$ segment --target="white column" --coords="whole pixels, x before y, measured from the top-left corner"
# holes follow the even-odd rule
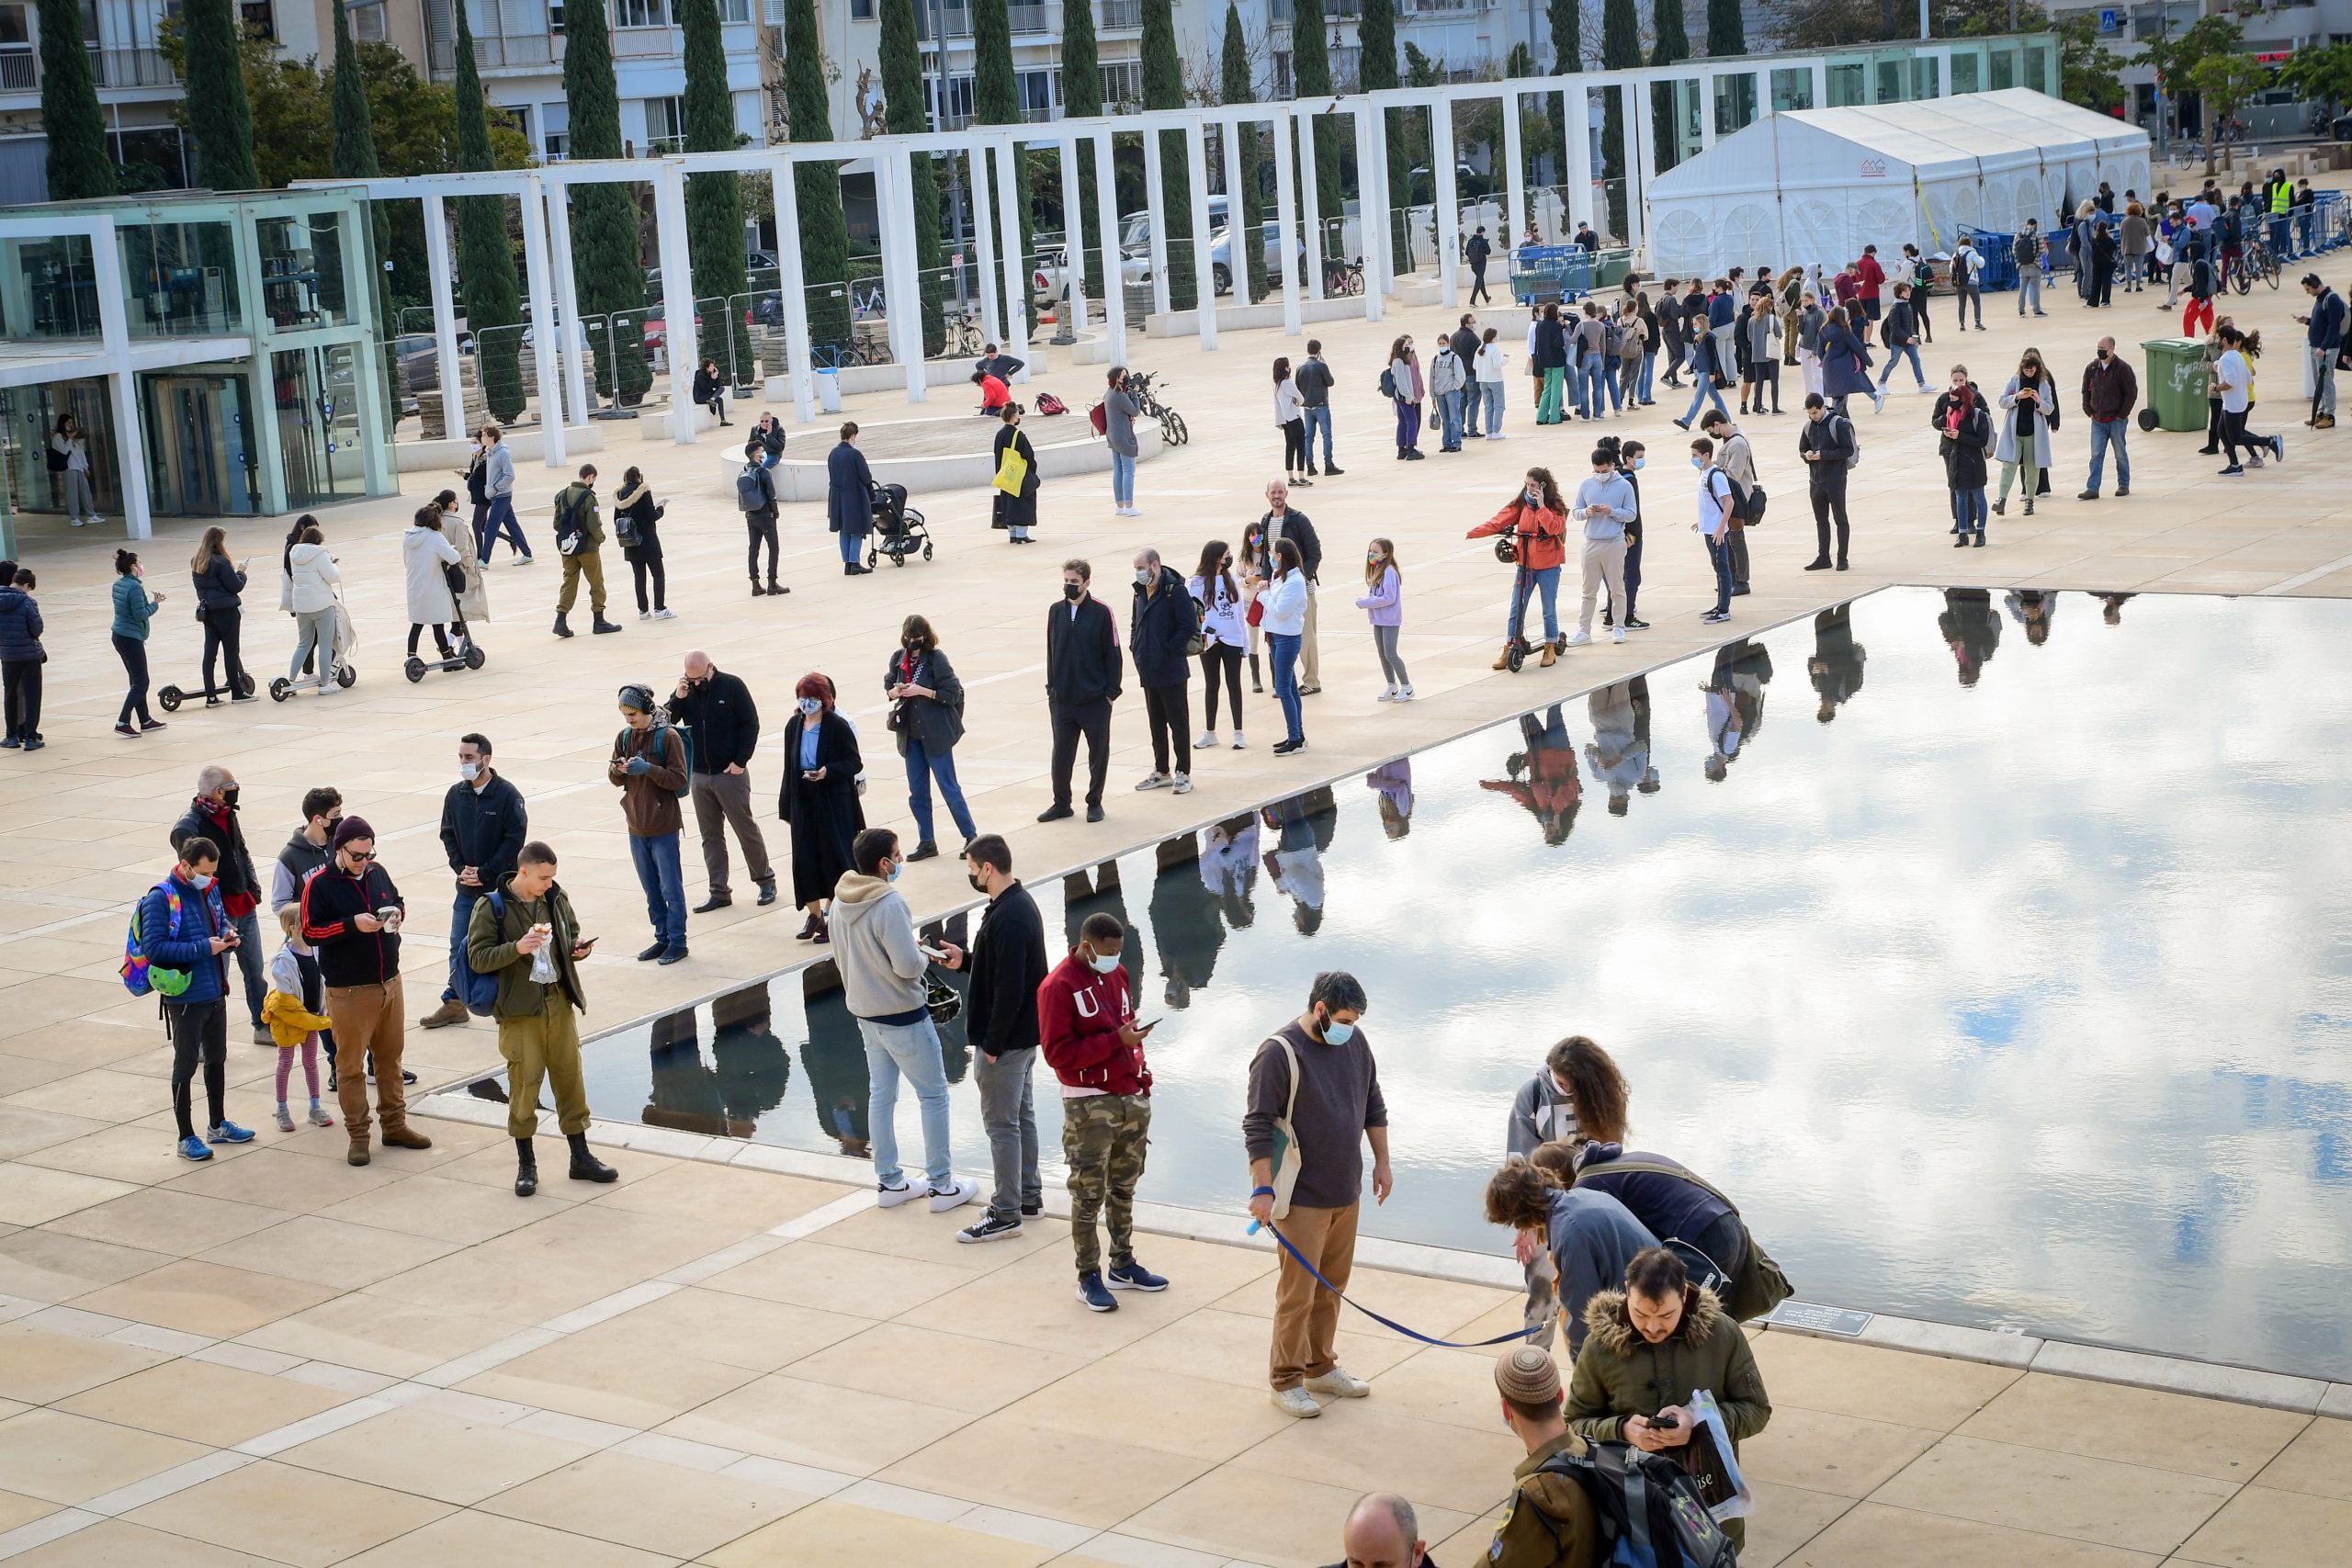
[[[1151,273],[1154,311],[1165,317],[1170,310],[1168,273],[1169,257],[1168,247],[1169,214],[1164,211],[1164,170],[1159,130],[1143,131],[1146,175],[1146,210],[1149,216],[1148,263]]]
[[[671,423],[673,439],[682,446],[696,441],[695,412],[692,399],[692,377],[702,355],[696,332],[683,174],[676,162],[663,158],[656,165],[657,253],[661,260],[667,353],[671,388]]]
[[[569,416],[573,423],[585,423],[593,412],[583,368],[589,336],[579,312],[571,231],[568,186],[551,184],[546,187],[548,214],[551,242],[551,264],[555,273],[560,325],[564,342],[561,362]]]
[[[1567,159],[1566,185],[1567,234],[1562,240],[1572,236],[1578,222],[1590,222],[1594,213],[1593,177],[1589,118],[1589,97],[1581,74],[1563,93],[1563,113]]]
[[[1125,365],[1127,354],[1127,333],[1125,313],[1125,293],[1120,268],[1121,256],[1117,243],[1118,219],[1113,134],[1105,130],[1095,136],[1095,197],[1103,253],[1103,300],[1106,340],[1113,363]]]
[[[1699,78],[1698,88],[1701,104],[1700,126],[1702,152],[1713,148],[1716,139],[1715,79],[1713,72],[1702,70]]]
[[[457,438],[466,424],[458,349],[446,199],[435,193],[422,197],[438,376],[446,437]]]
[[[1030,280],[1026,258],[1023,252],[1016,173],[1020,152],[1017,141],[1008,136],[993,148],[994,164],[1003,199],[996,203],[999,243],[1005,291],[1003,303],[1005,330],[1000,341],[1002,347],[1026,361],[1031,349]],[[1028,380],[1026,365],[1014,377],[1016,383]]]
[[[538,194],[538,180],[526,180],[518,196],[525,241],[526,288],[530,306],[532,340],[538,412],[546,466],[555,469],[567,466],[568,456],[559,385],[553,279],[545,223],[545,206]]]
[[[1507,253],[1516,248],[1526,227],[1525,175],[1521,121],[1522,95],[1514,87],[1503,93],[1503,138],[1506,170],[1506,220],[1508,231],[1496,249]]]
[[[1645,120],[1642,143],[1645,155],[1643,165],[1645,180],[1654,180],[1661,171],[1661,145],[1657,136],[1654,120]],[[1646,89],[1642,96],[1645,115],[1650,114],[1655,96]],[[1669,104],[1674,85],[1669,81],[1648,85],[1653,87],[1663,86],[1669,96]]]
[[[779,290],[786,339],[786,374],[797,421],[806,423],[815,416],[813,374],[796,177],[789,150],[777,149],[772,163],[772,205],[778,229]]]
[[[1621,118],[1623,127],[1624,196],[1626,209],[1626,242],[1637,253],[1643,244],[1644,225],[1643,200],[1646,186],[1638,174],[1642,164],[1639,150],[1646,133],[1642,120],[1647,106],[1645,90],[1631,81],[1619,83]]]
[[[894,357],[907,373],[908,401],[915,404],[928,400],[919,269],[914,250],[914,213],[911,193],[914,172],[910,154],[904,143],[894,141],[875,160],[881,262],[887,313],[886,323]],[[926,157],[923,177],[931,177]]]
[[[1059,164],[1065,228],[1064,283],[1066,289],[1064,334],[1073,335],[1087,323],[1082,211],[1086,197],[1079,177],[1076,136],[1067,136],[1059,142]],[[1114,280],[1106,268],[1106,290]]]
[[[1283,329],[1288,335],[1298,335],[1302,331],[1297,272],[1298,257],[1294,237],[1296,205],[1288,116],[1277,110],[1269,119],[1277,178],[1277,243]]]
[[[1827,68],[1826,61],[1817,60],[1811,66],[1813,87],[1813,107],[1818,108],[1828,107]]]
[[[1387,190],[1387,129],[1385,114],[1374,112],[1369,127],[1371,182],[1380,197],[1371,231],[1366,235],[1366,294],[1385,297],[1394,291],[1396,270],[1393,231],[1389,215],[1396,209],[1394,193]]]
[[[1433,232],[1440,267],[1441,303],[1451,311],[1458,307],[1460,297],[1459,271],[1460,242],[1456,166],[1452,100],[1434,96],[1430,105],[1435,199]]]
[[[1246,263],[1250,246],[1262,246],[1262,235],[1246,231],[1241,152],[1242,136],[1255,134],[1254,124],[1246,130],[1238,119],[1227,118],[1220,121],[1220,142],[1227,200],[1228,261],[1231,286],[1238,308],[1253,304],[1250,292],[1250,274]],[[1213,288],[1213,275],[1205,275],[1204,288]]]
[[[1217,347],[1216,318],[1216,306],[1211,248],[1211,230],[1204,121],[1197,118],[1183,130],[1191,221],[1197,331],[1200,349],[1206,351]],[[1228,200],[1228,211],[1236,231],[1229,249],[1239,255],[1238,210],[1236,201]]]
[[[1300,200],[1306,265],[1305,298],[1313,302],[1323,299],[1323,238],[1320,228],[1319,183],[1316,172],[1314,113],[1299,111],[1294,107],[1291,111],[1293,131],[1297,142],[1301,178]]]
[[[1001,307],[1001,284],[992,216],[993,207],[988,197],[989,176],[987,145],[976,138],[960,153],[966,160],[966,184],[969,196],[978,276],[978,307],[986,338],[1003,344],[1008,340],[1001,335],[1005,319]]]
[[[91,238],[101,331],[101,345],[109,367],[108,378],[126,537],[141,540],[153,536],[151,499],[147,486],[145,439],[134,376],[130,367],[126,301],[118,237],[111,217],[96,221]]]
[[[1380,169],[1375,163],[1372,124],[1382,111],[1367,104],[1360,103],[1354,112],[1354,130],[1360,180],[1358,253],[1360,260],[1376,219],[1373,215],[1388,210],[1381,190]],[[1367,286],[1363,292],[1365,321],[1379,321],[1385,310],[1385,296],[1380,289]]]

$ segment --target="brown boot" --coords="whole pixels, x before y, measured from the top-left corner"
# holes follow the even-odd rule
[[[2312,422],[2313,428],[2323,430],[2335,428],[2336,422],[2335,415],[2331,413],[2317,415]]]
[[[1549,668],[1557,661],[1559,646],[1556,641],[1544,643],[1539,667]]]
[[[430,1149],[433,1145],[430,1138],[404,1123],[397,1127],[385,1126],[379,1134],[380,1140],[386,1146],[415,1150]]]
[[[353,1140],[349,1145],[346,1157],[348,1166],[364,1167],[370,1163],[370,1149],[368,1142],[362,1138]]]
[[[1498,655],[1491,668],[1497,671],[1507,671],[1510,667],[1510,651],[1507,644],[1505,651]]]
[[[452,998],[443,1002],[432,1012],[420,1021],[420,1027],[426,1029],[438,1029],[462,1022],[470,1015],[463,1001]]]

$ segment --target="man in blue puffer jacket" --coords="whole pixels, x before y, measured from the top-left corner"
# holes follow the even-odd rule
[[[210,1144],[249,1142],[254,1134],[227,1120],[224,1113],[227,969],[224,955],[241,941],[225,910],[216,879],[220,852],[211,839],[193,834],[181,842],[178,861],[168,877],[143,897],[137,918],[141,947],[152,971],[184,971],[189,979],[177,996],[162,995],[162,1012],[175,1054],[171,1085],[181,1156],[193,1161],[211,1158]],[[191,1086],[201,1053],[209,1117],[206,1137],[197,1137],[191,1122]]]

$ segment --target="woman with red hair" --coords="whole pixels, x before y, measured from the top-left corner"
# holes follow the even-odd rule
[[[794,901],[808,916],[797,940],[829,942],[825,909],[842,875],[852,867],[852,843],[865,825],[856,790],[856,778],[862,767],[856,735],[849,721],[836,711],[836,690],[828,677],[812,671],[797,684],[797,711],[786,725],[779,816],[790,825]]]

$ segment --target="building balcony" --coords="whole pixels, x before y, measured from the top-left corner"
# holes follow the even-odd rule
[[[969,39],[972,36],[972,18],[969,5],[961,3],[946,5],[943,9],[919,0],[915,6],[918,41],[926,43],[932,41],[935,28],[950,39]]]
[[[1128,31],[1140,30],[1140,0],[1098,0],[1098,32]]]
[[[179,79],[161,52],[152,48],[92,46],[88,52],[93,75],[98,89],[117,91],[147,87],[175,91]],[[25,49],[0,51],[0,95],[38,93],[41,76],[38,51]]]
[[[1042,0],[1012,0],[1008,7],[1011,33],[1015,36],[1051,32],[1048,7]]]

